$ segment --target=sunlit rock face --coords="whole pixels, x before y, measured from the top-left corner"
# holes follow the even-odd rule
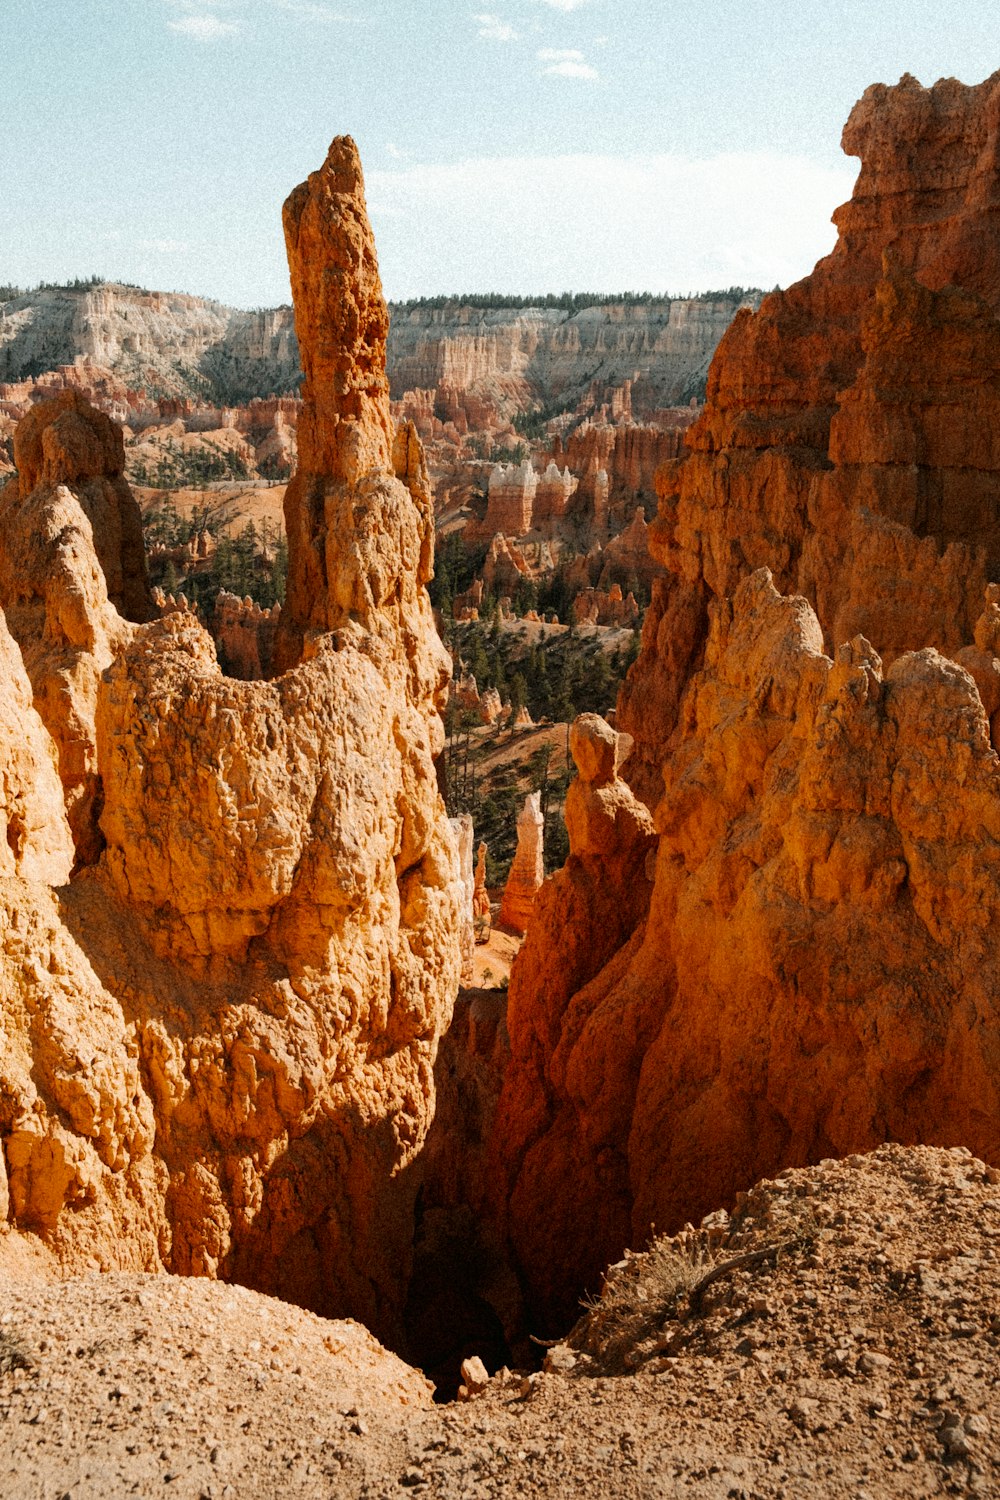
[[[30,410],[17,427],[13,443],[17,474],[0,492],[0,598],[33,688],[34,702],[54,742],[78,859],[87,864],[98,858],[102,843],[99,829],[100,781],[96,758],[95,717],[99,678],[128,632],[126,622],[149,620],[154,612],[146,574],[139,509],[124,478],[124,447],[120,428],[72,388]]]
[[[727,597],[749,571],[767,565],[780,591],[803,593],[818,614],[828,650],[859,632],[874,642],[885,660],[928,644],[953,652],[971,639],[987,582],[999,565],[996,408],[1000,395],[1000,269],[994,201],[997,189],[996,136],[1000,80],[997,75],[973,88],[948,79],[927,90],[907,75],[896,87],[871,86],[853,110],[843,133],[844,150],[862,159],[854,196],[835,215],[838,244],[807,278],[735,317],[712,362],[705,413],[685,435],[688,455],[658,473],[659,513],[651,528],[650,550],[666,567],[645,623],[644,650],[622,699],[620,726],[637,735],[629,778],[652,806],[660,794],[660,762],[677,718],[679,699],[705,645],[710,599]]]
[[[885,1139],[967,1145],[992,1161],[1000,1158],[998,963],[1000,782],[990,723],[1000,707],[996,577],[1000,568],[1000,231],[996,214],[1000,74],[972,89],[949,80],[924,90],[912,79],[869,89],[846,125],[843,146],[863,161],[853,200],[837,213],[838,245],[807,279],[736,317],[711,365],[706,412],[687,434],[688,456],[661,468],[649,550],[666,567],[644,625],[642,652],[622,693],[616,724],[636,741],[620,773],[653,819],[620,811],[600,836],[566,804],[572,856],[544,888],[509,987],[511,1053],[494,1143],[500,1212],[539,1317],[558,1321],[624,1246],[698,1216],[780,1167],[868,1148]]]
[[[284,674],[265,682],[223,676],[212,639],[193,614],[180,609],[153,621],[120,464],[121,434],[69,396],[55,416],[40,405],[19,428],[20,480],[3,493],[0,594],[20,651],[0,633],[0,713],[22,722],[0,804],[11,850],[0,930],[0,1009],[7,1041],[0,1057],[0,1120],[7,1202],[19,1228],[39,1234],[67,1264],[156,1268],[229,1277],[331,1313],[349,1313],[396,1337],[412,1231],[417,1156],[433,1110],[433,1059],[458,987],[461,878],[432,763],[442,735],[437,706],[448,671],[423,585],[432,567],[430,496],[415,434],[392,441],[384,366],[385,313],[355,145],[343,138],[285,208],[306,386],[299,436],[301,468],[288,493],[290,599],[281,617]],[[92,838],[69,881],[73,817]]]

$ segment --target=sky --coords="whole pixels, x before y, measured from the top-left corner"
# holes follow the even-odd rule
[[[534,0],[2,0],[0,120],[0,284],[30,285],[95,274],[155,288],[209,296],[240,307],[270,306],[290,299],[279,209],[290,190],[323,161],[331,137],[349,132],[359,143],[386,294],[392,299],[460,292],[652,291],[679,294],[735,285],[783,286],[803,276],[835,242],[829,215],[850,196],[858,164],[838,149],[843,122],[866,87],[911,72],[925,84],[950,75],[975,84],[1000,66],[1000,7],[995,0],[970,0],[946,10],[934,0]]]

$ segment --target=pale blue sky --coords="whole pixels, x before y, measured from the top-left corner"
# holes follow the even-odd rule
[[[288,300],[279,206],[292,187],[321,162],[332,135],[351,132],[361,148],[386,291],[394,297],[461,290],[696,290],[733,283],[785,284],[806,272],[834,240],[828,214],[849,194],[857,166],[839,152],[840,130],[854,100],[873,81],[895,82],[908,69],[925,83],[951,74],[975,83],[1000,66],[1000,6],[987,0],[947,8],[927,0],[525,0],[113,0],[3,0],[0,113],[0,284],[96,273],[250,306]]]

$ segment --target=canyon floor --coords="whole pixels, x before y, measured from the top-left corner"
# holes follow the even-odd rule
[[[0,1492],[14,1500],[115,1500],[124,1495],[201,1497],[438,1496],[695,1496],[723,1500],[995,1494],[1000,1483],[1000,1260],[1000,1173],[959,1150],[886,1146],[869,1155],[784,1173],[741,1196],[731,1221],[723,1213],[613,1270],[603,1299],[532,1376],[501,1371],[470,1401],[435,1407],[426,1382],[355,1324],[329,1321],[241,1288],[166,1276],[104,1275],[56,1283],[19,1278],[0,1281]]]

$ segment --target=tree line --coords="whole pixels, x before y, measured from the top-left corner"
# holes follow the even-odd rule
[[[564,310],[573,313],[595,306],[669,304],[673,301],[706,301],[725,300],[742,301],[751,296],[763,295],[761,289],[732,286],[728,288],[681,294],[627,291],[611,293],[577,292],[546,293],[534,296],[496,293],[438,294],[389,303],[390,314],[404,314],[415,311],[465,307],[480,309],[521,309],[534,308]]]

